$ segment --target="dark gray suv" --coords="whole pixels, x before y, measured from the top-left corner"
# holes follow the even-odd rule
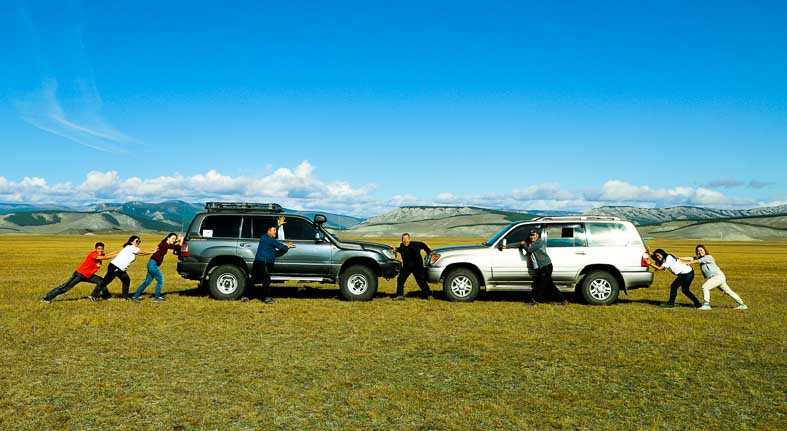
[[[378,277],[393,278],[399,273],[401,266],[390,247],[382,244],[338,240],[322,227],[328,218],[318,213],[312,220],[304,216],[284,213],[281,205],[272,204],[207,202],[206,211],[197,214],[190,225],[183,242],[177,267],[178,272],[184,279],[199,280],[215,299],[237,299],[243,296],[251,281],[250,275],[259,240],[269,227],[277,225],[277,219],[283,215],[286,219],[283,241],[291,242],[296,246],[276,259],[272,276],[273,281],[297,281],[301,282],[338,283],[342,296],[348,300],[371,300],[377,292]]]

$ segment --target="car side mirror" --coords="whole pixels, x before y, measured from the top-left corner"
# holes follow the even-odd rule
[[[498,248],[501,251],[507,247],[507,239],[504,239],[499,243]]]
[[[314,222],[316,225],[320,225],[325,223],[327,222],[327,218],[325,215],[321,214],[316,214],[314,217]]]

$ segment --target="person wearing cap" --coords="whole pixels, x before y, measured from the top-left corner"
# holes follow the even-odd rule
[[[532,297],[529,304],[534,305],[542,301],[545,289],[549,289],[552,295],[563,304],[567,303],[564,297],[552,280],[553,265],[546,250],[546,245],[539,235],[539,230],[535,229],[529,231],[527,241],[520,241],[519,248],[521,252],[527,254],[528,268],[533,274],[533,286]]]
[[[421,252],[424,251],[428,256],[433,252],[425,243],[417,241],[412,241],[409,233],[402,233],[402,243],[397,247],[392,247],[393,251],[400,254],[402,258],[402,269],[397,279],[397,288],[395,300],[404,300],[404,286],[407,278],[412,274],[421,290],[424,298],[428,300],[431,296],[431,290],[426,280]]]

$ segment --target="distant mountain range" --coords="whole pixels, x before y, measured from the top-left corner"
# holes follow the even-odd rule
[[[187,228],[195,214],[204,210],[204,203],[190,203],[174,200],[157,203],[150,203],[135,201],[123,203],[103,203],[78,207],[69,207],[60,205],[0,204],[0,233],[71,234],[154,231],[159,232],[181,232]],[[346,229],[364,220],[359,218],[322,212],[328,218],[327,227],[333,229]],[[319,211],[297,211],[285,209],[285,214],[300,214],[312,218]]]
[[[637,225],[649,225],[681,220],[688,220],[697,221],[770,216],[787,214],[787,205],[769,207],[763,207],[746,210],[725,210],[696,207],[681,206],[668,208],[642,208],[626,206],[609,206],[597,208],[585,212],[586,215],[613,216],[628,220]]]
[[[204,210],[204,204],[173,201],[150,203],[136,201],[123,203],[105,203],[79,207],[68,207],[60,205],[0,204],[0,233],[71,234],[154,231],[159,232],[180,232],[186,228],[196,213]],[[583,214],[597,216],[613,216],[632,221],[645,237],[671,239],[740,240],[787,240],[787,205],[746,210],[722,210],[696,207],[642,208],[621,206],[596,208]],[[468,206],[408,206],[394,209],[384,214],[366,219],[317,211],[299,211],[285,210],[285,213],[301,214],[311,218],[317,213],[325,214],[328,219],[326,227],[346,237],[399,237],[404,231],[420,237],[489,237],[513,221],[526,220],[543,215],[579,215],[572,212],[497,210]]]
[[[613,216],[632,221],[644,237],[661,239],[758,241],[763,240],[787,240],[787,206],[779,206],[733,211],[691,207],[680,207],[661,209],[626,207],[601,207],[583,214],[591,216]],[[341,235],[363,237],[399,237],[404,231],[419,237],[473,237],[488,238],[513,221],[531,219],[539,215],[578,215],[574,213],[557,213],[541,212],[537,214],[509,211],[499,211],[475,207],[401,207],[379,216],[370,218],[344,231]]]

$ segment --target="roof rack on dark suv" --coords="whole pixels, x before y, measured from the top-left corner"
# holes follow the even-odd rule
[[[282,207],[275,203],[209,202],[205,205],[206,211],[196,214],[186,233],[178,260],[177,271],[184,279],[197,280],[217,299],[237,299],[243,296],[248,286],[252,284],[251,274],[259,238],[283,216],[286,222],[279,231],[280,240],[294,243],[295,247],[276,259],[271,278],[275,282],[291,281],[317,283],[338,283],[342,296],[349,300],[370,300],[375,296],[378,285],[378,277],[393,278],[399,273],[401,266],[392,249],[387,245],[364,242],[343,241],[330,234],[322,225],[328,220],[325,215],[317,214],[311,219],[301,215],[285,213]]]
[[[284,212],[283,208],[277,203],[255,203],[233,202],[207,202],[204,208],[210,212],[214,212],[220,210],[230,210],[241,211],[245,210],[264,211],[279,213]]]

